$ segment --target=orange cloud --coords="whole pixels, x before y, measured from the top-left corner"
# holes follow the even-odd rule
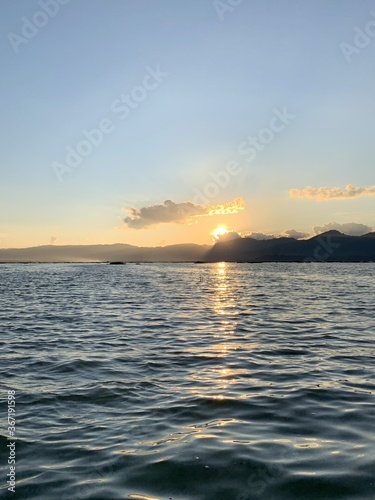
[[[234,214],[245,209],[246,203],[245,205],[245,201],[242,197],[238,197],[233,200],[229,202],[222,204],[209,207],[209,211],[206,215],[219,215]]]
[[[175,203],[171,200],[167,200],[162,204],[145,207],[139,209],[135,208],[129,208],[125,209],[129,214],[124,220],[125,227],[136,229],[146,229],[164,223],[172,223],[187,224],[191,223],[193,219],[197,217],[217,215],[225,215],[237,213],[245,208],[245,201],[239,197],[233,200],[220,205],[201,205],[188,201],[187,202]]]
[[[365,187],[356,187],[350,184],[348,184],[344,190],[338,187],[329,188],[325,187],[316,188],[309,186],[303,189],[291,189],[289,192],[290,197],[296,197],[304,199],[315,199],[319,201],[325,200],[336,199],[348,199],[357,197],[362,196],[375,196],[375,186]]]

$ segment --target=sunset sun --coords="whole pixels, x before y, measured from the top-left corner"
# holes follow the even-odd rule
[[[217,240],[222,236],[228,233],[227,227],[223,225],[219,225],[218,227],[211,232],[211,234],[216,242],[216,240]]]

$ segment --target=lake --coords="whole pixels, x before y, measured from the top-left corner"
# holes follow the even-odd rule
[[[4,264],[0,265],[1,389],[1,498],[50,500],[99,499],[196,500],[375,499],[375,348],[375,313],[374,302],[375,264],[281,263],[251,264],[149,264],[114,266],[102,264]],[[16,494],[7,491],[8,453],[7,391],[15,391],[16,425]]]

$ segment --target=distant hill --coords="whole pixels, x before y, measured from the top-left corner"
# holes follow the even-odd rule
[[[236,262],[359,262],[375,262],[375,231],[362,236],[348,236],[333,230],[305,240],[299,240],[284,237],[265,240],[257,240],[249,237],[239,238],[224,242],[219,242],[212,246],[207,245],[185,244],[172,245],[163,247],[138,247],[124,244],[104,245],[85,245],[59,246],[51,245],[20,249],[0,249],[0,262],[152,262],[217,262],[221,261]]]
[[[162,247],[140,247],[124,244],[115,244],[111,245],[71,245],[65,246],[49,245],[20,249],[0,249],[0,262],[95,262],[118,261],[134,262],[167,261],[174,261],[178,262],[189,261],[205,260],[211,246],[207,245],[185,244],[173,245]]]
[[[210,250],[207,260],[211,262],[221,261],[260,262],[276,261],[289,262],[295,261],[300,262],[341,262],[339,261],[350,262],[368,261],[375,262],[375,238],[373,232],[363,236],[350,236],[342,234],[338,231],[332,230],[305,240],[297,240],[293,238],[277,238],[266,240],[257,240],[250,238],[241,238],[225,242],[219,242]]]

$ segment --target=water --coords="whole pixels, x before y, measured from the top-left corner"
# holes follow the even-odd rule
[[[375,499],[375,465],[374,348],[375,326],[374,293],[375,264],[153,264],[114,266],[95,264],[53,265],[0,265],[1,385],[1,498],[74,500],[79,499],[239,500],[262,499]],[[16,493],[7,493],[7,390],[16,390]]]

